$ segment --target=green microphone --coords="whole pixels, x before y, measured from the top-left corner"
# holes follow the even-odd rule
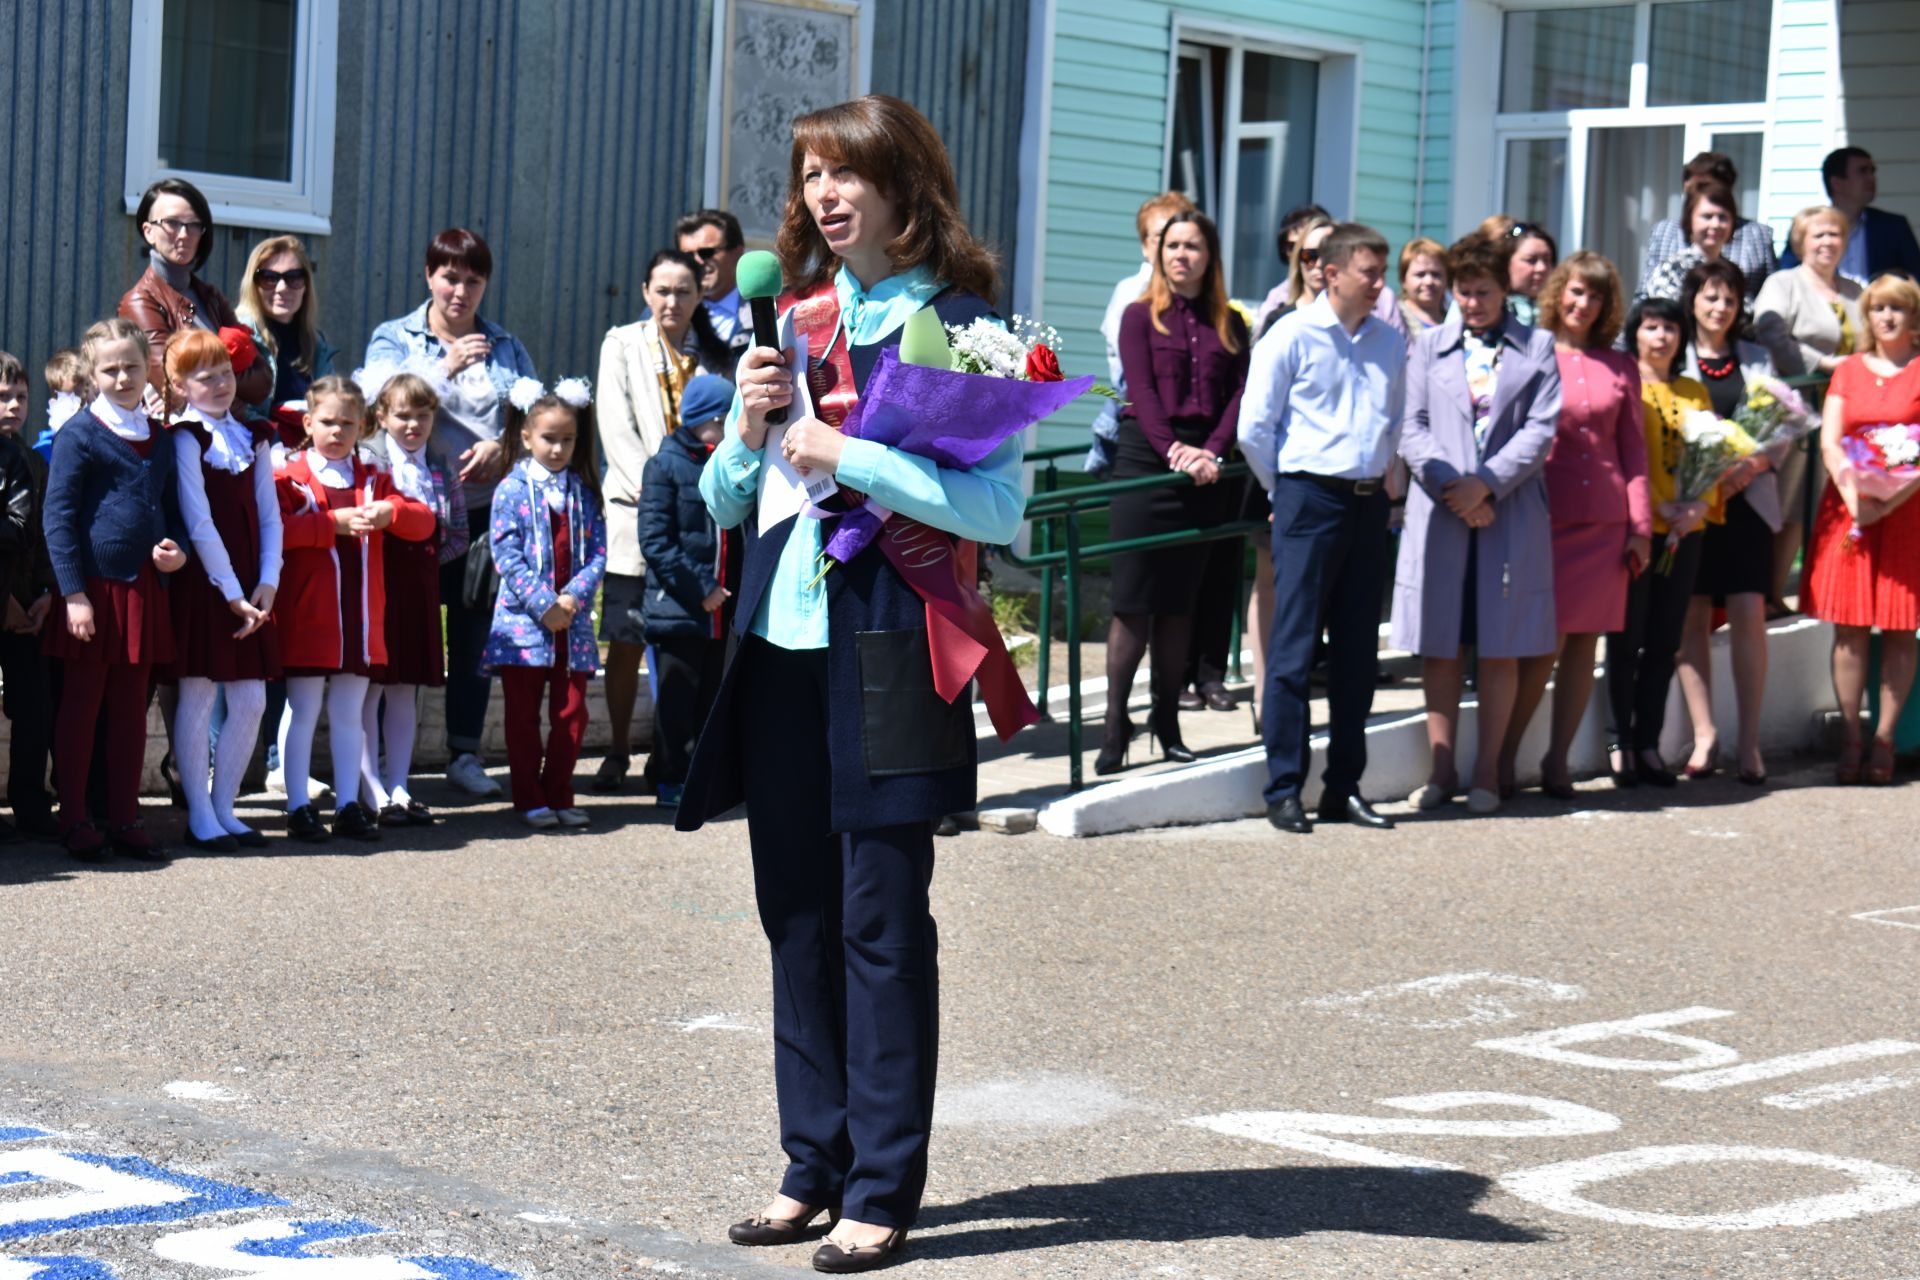
[[[756,250],[742,254],[736,268],[736,284],[741,297],[749,301],[755,345],[778,348],[777,317],[774,302],[781,290],[782,274],[778,258],[770,251]],[[770,425],[782,425],[788,420],[788,406],[779,406],[767,411],[766,422]]]

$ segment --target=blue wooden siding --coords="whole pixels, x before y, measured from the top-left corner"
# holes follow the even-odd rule
[[[673,219],[702,203],[713,0],[340,0],[332,235],[311,238],[324,328],[351,370],[374,326],[421,303],[424,247],[439,229],[464,224],[488,239],[496,264],[483,310],[527,344],[543,374],[594,373],[604,331],[637,315],[642,271],[653,250],[669,246]],[[131,0],[0,0],[0,66],[11,91],[0,99],[0,154],[13,178],[0,193],[0,236],[10,264],[0,276],[0,346],[24,358],[36,376],[45,357],[111,311],[143,265],[144,247],[122,205]],[[1026,5],[1005,0],[876,0],[873,87],[920,104],[950,144],[970,222],[1002,250],[1010,279],[1016,228],[1019,108],[1024,90]],[[234,297],[249,249],[270,231],[220,226],[203,276]]]
[[[1773,223],[1777,240],[1782,246],[1794,211],[1826,200],[1820,169],[1822,157],[1837,144],[1839,85],[1834,83],[1838,40],[1834,0],[1775,0],[1775,45],[1772,55],[1770,95],[1773,116],[1767,140],[1766,200],[1761,216]]]

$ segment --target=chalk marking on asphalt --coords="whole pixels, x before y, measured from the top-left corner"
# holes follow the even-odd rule
[[[541,1225],[560,1225],[569,1226],[578,1225],[575,1219],[565,1215],[531,1211],[524,1211],[515,1215],[518,1219]]]
[[[1807,1110],[1888,1091],[1920,1087],[1920,1068],[1910,1068],[1900,1071],[1831,1083],[1762,1098],[1763,1104],[1786,1110]]]
[[[0,1175],[29,1174],[35,1180],[73,1188],[68,1191],[0,1201],[0,1243],[99,1226],[122,1226],[169,1222],[213,1212],[284,1205],[285,1201],[232,1185],[170,1171],[135,1156],[114,1157],[33,1147],[0,1151]]]
[[[1518,1171],[1501,1176],[1497,1183],[1512,1195],[1552,1211],[1619,1224],[1674,1230],[1739,1231],[1810,1225],[1920,1205],[1920,1176],[1903,1169],[1871,1161],[1789,1149],[1709,1145],[1644,1146]],[[1827,1170],[1851,1178],[1855,1184],[1849,1191],[1800,1198],[1738,1211],[1691,1215],[1619,1208],[1599,1203],[1582,1194],[1584,1189],[1605,1181],[1679,1166],[1713,1163],[1786,1164]]]
[[[1744,833],[1738,831],[1722,830],[1690,830],[1687,834],[1694,837],[1716,839],[1743,839]]]
[[[114,1272],[106,1265],[78,1255],[45,1256],[0,1258],[0,1280],[115,1280]]]
[[[1740,1059],[1738,1050],[1711,1041],[1669,1032],[1663,1028],[1687,1023],[1735,1016],[1734,1011],[1695,1006],[1623,1019],[1577,1025],[1512,1037],[1478,1041],[1477,1048],[1513,1053],[1552,1062],[1607,1070],[1660,1072],[1692,1071],[1729,1065]],[[1566,1046],[1614,1039],[1642,1039],[1692,1051],[1690,1057],[1681,1059],[1627,1058],[1580,1052]]]
[[[1387,1151],[1326,1136],[1330,1134],[1508,1138],[1581,1136],[1615,1131],[1622,1125],[1618,1117],[1578,1104],[1539,1096],[1475,1091],[1463,1091],[1378,1099],[1377,1105],[1424,1113],[1479,1106],[1509,1106],[1535,1111],[1539,1119],[1455,1120],[1365,1116],[1301,1111],[1233,1112],[1194,1118],[1183,1123],[1228,1135],[1376,1167],[1459,1172],[1464,1166]]]
[[[336,1240],[350,1240],[386,1232],[373,1224],[357,1220],[306,1220],[264,1219],[227,1226],[196,1229],[165,1236],[154,1242],[153,1252],[162,1258],[261,1280],[455,1280],[512,1280],[511,1274],[471,1260],[428,1256],[402,1258],[391,1254],[342,1256],[310,1253],[308,1246]]]
[[[1920,917],[1920,905],[1878,910],[1853,914],[1851,918],[1865,922],[1899,928],[1920,930],[1920,918],[1911,921],[1890,919],[1886,917],[1912,914]]]
[[[1418,1030],[1448,1030],[1510,1021],[1520,1016],[1521,1008],[1530,1004],[1578,1001],[1588,993],[1580,986],[1515,975],[1478,971],[1442,974],[1370,988],[1356,993],[1319,996],[1302,1001],[1306,1007],[1345,1014],[1363,1021]],[[1452,1016],[1421,1016],[1372,1007],[1394,1002],[1417,1003],[1422,1001],[1460,1006]]]
[[[684,1032],[690,1032],[706,1030],[758,1033],[760,1028],[735,1020],[735,1015],[723,1013],[702,1015],[691,1019],[672,1020],[671,1025],[677,1026]]]
[[[236,1100],[236,1095],[225,1087],[214,1082],[179,1080],[164,1085],[164,1092],[173,1098],[190,1101],[227,1102]]]
[[[1920,1044],[1899,1040],[1878,1040],[1836,1046],[1744,1063],[1726,1068],[1689,1073],[1660,1081],[1662,1087],[1701,1092],[1722,1089],[1829,1067],[1920,1052]]]
[[[936,1097],[934,1124],[943,1127],[1058,1130],[1100,1123],[1136,1104],[1102,1080],[1059,1073],[1039,1073],[1027,1076],[988,1081],[944,1089]]]

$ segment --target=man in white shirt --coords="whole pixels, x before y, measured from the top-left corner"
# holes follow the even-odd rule
[[[1305,835],[1312,830],[1301,797],[1310,760],[1310,674],[1315,640],[1324,624],[1328,636],[1329,741],[1318,818],[1380,828],[1393,826],[1363,800],[1358,789],[1366,762],[1365,727],[1377,678],[1377,627],[1388,566],[1388,499],[1383,483],[1398,446],[1404,402],[1405,338],[1372,313],[1384,286],[1388,252],[1384,238],[1368,226],[1339,223],[1320,248],[1327,288],[1312,304],[1281,317],[1253,348],[1237,433],[1242,455],[1273,501],[1274,616],[1267,658],[1262,725],[1269,766],[1268,819],[1278,830]]]
[[[702,209],[679,218],[674,227],[677,248],[700,261],[701,283],[707,315],[716,334],[737,357],[751,344],[751,324],[736,284],[737,263],[745,251],[743,230],[736,216],[726,210]]]

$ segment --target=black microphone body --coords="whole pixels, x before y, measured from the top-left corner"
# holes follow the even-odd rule
[[[761,296],[749,298],[754,338],[756,345],[778,348],[777,316],[774,297]],[[769,409],[764,417],[769,426],[783,425],[788,419],[789,406],[784,405]],[[796,380],[800,375],[799,371],[793,371]]]

